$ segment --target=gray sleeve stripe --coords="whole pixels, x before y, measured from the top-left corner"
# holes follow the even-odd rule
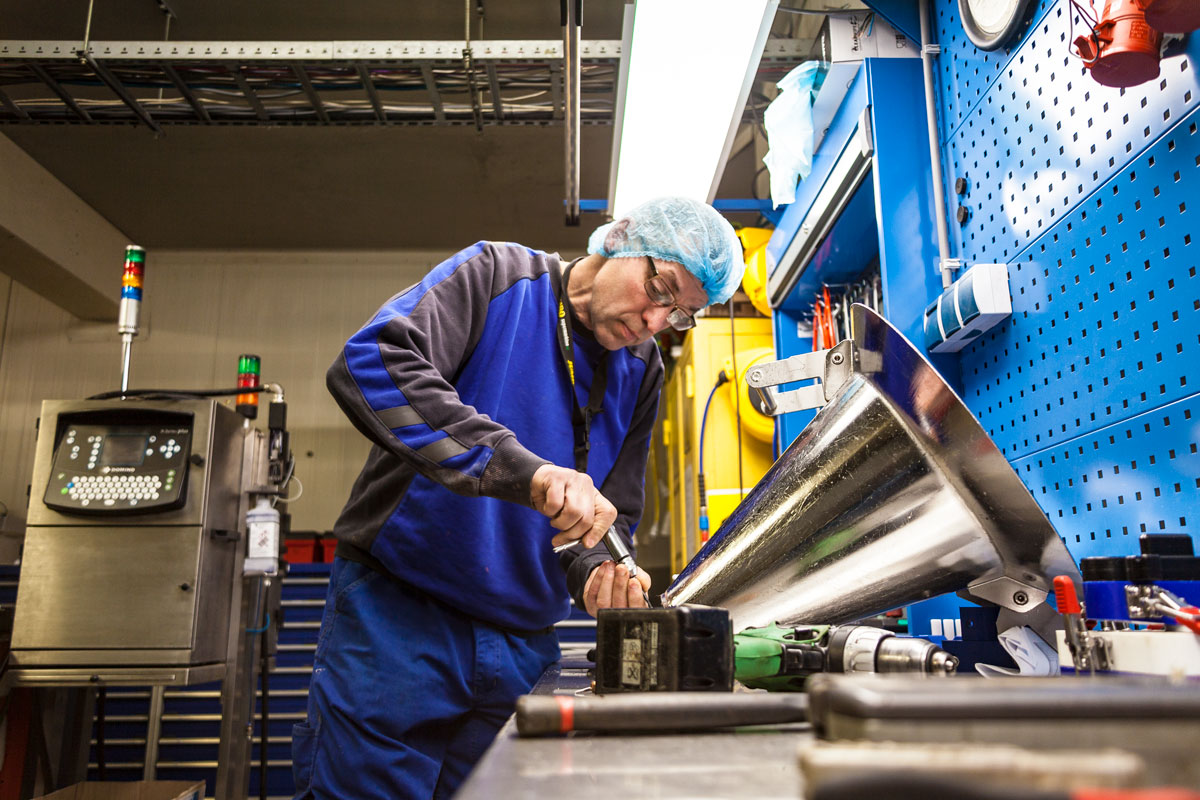
[[[447,459],[467,452],[467,448],[448,436],[416,450],[418,455],[435,462],[440,463]]]
[[[394,407],[377,412],[378,419],[389,429],[421,424],[425,422],[418,412],[410,405]]]

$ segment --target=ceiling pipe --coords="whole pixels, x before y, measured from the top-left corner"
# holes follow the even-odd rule
[[[565,220],[567,226],[578,226],[580,222],[580,67],[581,58],[579,46],[582,4],[582,0],[562,0],[562,16],[564,47],[564,107],[566,185]]]

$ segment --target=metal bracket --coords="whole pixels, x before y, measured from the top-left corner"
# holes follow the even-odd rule
[[[952,257],[948,257],[944,259],[940,259],[935,270],[936,272],[940,273],[947,270],[954,271],[960,270],[963,266],[964,261],[960,258]]]
[[[981,600],[1002,606],[997,621],[997,630],[1004,630],[1017,625],[1027,626],[1052,648],[1056,648],[1056,631],[1064,629],[1064,615],[1060,614],[1047,603],[1048,591],[1006,576],[996,578],[971,584],[960,596],[977,602]],[[1112,662],[1111,643],[1091,633],[1082,627],[1082,620],[1075,618],[1080,627],[1073,635],[1070,618],[1065,621],[1068,645],[1076,635],[1077,640],[1071,651],[1077,673],[1109,670]]]
[[[1157,607],[1157,597],[1159,590],[1157,586],[1141,584],[1130,584],[1125,586],[1125,594],[1128,611],[1131,619],[1156,619],[1163,616]]]
[[[1130,619],[1163,620],[1169,622],[1177,619],[1192,620],[1196,618],[1191,609],[1185,610],[1186,601],[1174,593],[1155,584],[1127,584],[1125,588],[1126,601]]]
[[[995,578],[980,580],[969,584],[966,591],[972,596],[985,600],[1017,613],[1027,613],[1046,600],[1048,592],[1042,588],[1005,576]]]
[[[829,402],[855,369],[856,361],[856,350],[851,340],[844,340],[832,348],[799,355],[777,361],[758,364],[748,372],[747,382],[761,400],[764,411],[771,416],[820,407]],[[813,379],[820,380],[816,384],[782,392],[774,388],[782,384]]]

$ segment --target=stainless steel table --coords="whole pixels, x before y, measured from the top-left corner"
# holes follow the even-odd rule
[[[654,735],[610,735],[575,733],[563,738],[521,739],[516,734],[515,718],[509,720],[457,796],[456,800],[494,800],[498,798],[571,798],[577,800],[596,798],[672,798],[694,800],[705,798],[753,798],[759,800],[801,797],[797,753],[800,743],[814,739],[807,725],[696,734]],[[584,662],[563,662],[550,668],[532,691],[537,694],[573,694],[589,686]]]

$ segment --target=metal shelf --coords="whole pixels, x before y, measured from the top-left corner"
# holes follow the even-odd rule
[[[303,125],[394,124],[411,125],[467,125],[562,124],[564,111],[561,40],[487,40],[467,42],[418,40],[414,41],[48,41],[0,41],[0,123],[97,124],[144,124],[159,133],[162,125],[182,124]],[[581,41],[581,124],[611,124],[621,43],[618,39]],[[760,81],[776,81],[805,56],[808,44],[800,39],[769,42],[759,72]]]

